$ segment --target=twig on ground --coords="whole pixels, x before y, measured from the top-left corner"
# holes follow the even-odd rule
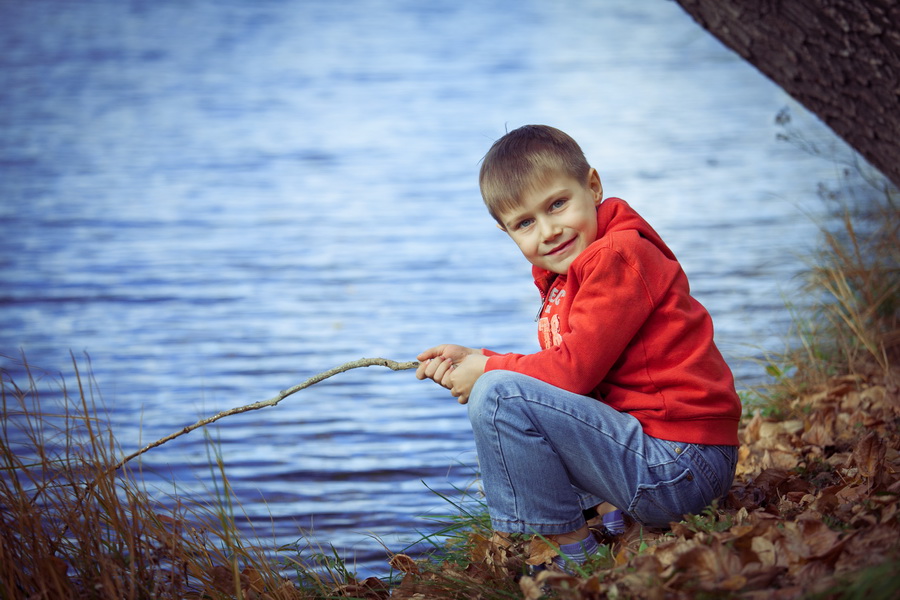
[[[123,458],[107,471],[116,471],[131,460],[150,450],[176,438],[225,417],[233,415],[276,405],[288,396],[337,374],[356,368],[374,366],[383,366],[395,371],[413,369],[417,367],[419,363],[414,361],[406,362],[399,362],[382,358],[362,358],[338,366],[313,376],[301,383],[282,391],[276,396],[270,399],[227,410],[201,420],[180,430],[147,445]]]

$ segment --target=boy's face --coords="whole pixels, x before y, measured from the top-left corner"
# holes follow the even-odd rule
[[[528,261],[540,268],[564,275],[575,258],[597,238],[597,223],[596,208],[602,200],[602,187],[596,169],[591,169],[586,181],[581,182],[561,174],[553,175],[546,184],[540,184],[525,194],[519,206],[499,213],[501,227],[512,238]]]

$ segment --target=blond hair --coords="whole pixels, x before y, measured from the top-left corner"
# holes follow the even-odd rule
[[[553,127],[542,125],[526,125],[507,133],[495,142],[484,157],[480,171],[479,184],[484,202],[491,216],[502,225],[500,214],[519,206],[527,192],[547,182],[555,175],[563,174],[584,183],[589,175],[590,167],[579,145],[567,134]]]

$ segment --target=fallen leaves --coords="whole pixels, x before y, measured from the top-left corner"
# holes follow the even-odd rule
[[[553,558],[559,554],[559,547],[556,543],[541,537],[534,537],[530,540],[528,556],[526,563],[530,565],[542,565],[549,564]]]
[[[437,568],[398,568],[406,574],[401,586],[393,591],[392,598],[489,598],[492,590],[510,590],[509,583],[518,578],[518,593],[528,600],[543,598],[549,588],[557,598],[691,598],[702,595],[752,599],[794,599],[814,593],[830,594],[865,569],[886,564],[900,565],[900,403],[897,388],[855,377],[842,377],[793,401],[794,420],[779,420],[756,414],[742,425],[737,475],[732,490],[722,505],[673,525],[669,532],[649,531],[634,525],[610,547],[605,559],[589,566],[589,576],[577,577],[550,569],[531,577],[521,575],[526,565],[546,564],[556,553],[556,548],[541,539],[511,541],[506,537],[470,534],[468,560],[464,565],[444,563]]]
[[[238,572],[234,566],[217,565],[211,568],[208,573],[210,587],[222,597],[238,597],[250,600],[302,600],[303,596],[299,590],[287,579],[282,579],[271,584],[267,583],[263,575],[253,567],[246,567]],[[202,592],[190,593],[184,597],[189,599],[209,597],[209,589]]]
[[[389,564],[392,568],[407,574],[419,575],[420,571],[418,566],[412,558],[405,554],[396,554],[390,559]]]

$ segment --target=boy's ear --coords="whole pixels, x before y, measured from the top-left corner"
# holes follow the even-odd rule
[[[601,203],[603,196],[602,184],[600,180],[598,172],[593,168],[591,168],[588,177],[588,187],[592,193],[595,206]]]

